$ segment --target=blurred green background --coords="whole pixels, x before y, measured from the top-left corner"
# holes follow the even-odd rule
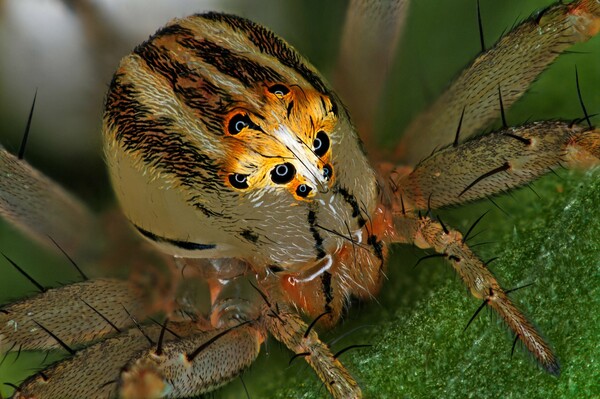
[[[336,350],[350,344],[373,344],[371,348],[350,351],[341,358],[369,397],[405,398],[444,397],[505,398],[600,397],[600,348],[600,322],[597,315],[600,310],[600,195],[599,172],[558,172],[559,176],[549,176],[532,185],[536,193],[526,188],[495,199],[503,213],[487,201],[441,212],[445,222],[464,231],[485,211],[491,210],[476,230],[483,231],[474,242],[492,242],[475,249],[484,260],[500,256],[490,267],[507,288],[536,283],[513,295],[553,345],[561,361],[563,373],[559,379],[543,373],[520,347],[510,358],[511,338],[495,317],[483,312],[464,334],[463,328],[480,303],[469,296],[448,265],[431,259],[412,269],[423,252],[407,248],[394,249],[389,265],[388,279],[377,302],[355,304],[341,326],[323,334],[326,341],[363,326],[336,344]],[[91,1],[104,19],[98,26],[85,21],[86,9],[71,1],[71,10],[58,0],[0,0],[0,127],[0,144],[16,153],[35,89],[39,92],[26,159],[99,210],[109,207],[111,197],[98,145],[102,98],[118,59],[170,18],[212,9],[233,12],[265,24],[287,39],[328,77],[333,67],[347,1],[233,1],[197,2]],[[479,50],[475,0],[417,0],[411,9],[406,32],[378,115],[381,146],[394,144],[411,117],[432,100]],[[564,55],[539,78],[529,93],[506,114],[511,125],[537,119],[574,119],[582,116],[575,87],[574,69],[577,64],[585,103],[590,113],[600,113],[600,38],[572,48],[576,53]],[[243,377],[252,398],[326,397],[325,390],[309,368],[299,360],[286,367],[290,354],[270,340],[265,353]],[[0,251],[8,254],[46,286],[56,286],[76,279],[76,275],[57,251],[40,249],[10,227],[0,223]],[[487,46],[515,23],[551,2],[527,0],[480,1]],[[4,261],[0,261],[0,304],[31,294],[34,289]],[[0,368],[0,382],[19,382],[40,365],[43,355],[9,357]],[[214,396],[230,398],[246,397],[238,379]],[[8,387],[0,386],[1,395],[9,395]]]

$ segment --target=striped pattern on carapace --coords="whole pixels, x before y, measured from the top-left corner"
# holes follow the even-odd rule
[[[107,97],[105,119],[110,130],[115,130],[117,141],[146,164],[153,165],[174,176],[184,185],[198,184],[199,179],[210,190],[219,192],[221,184],[229,185],[227,176],[232,173],[247,175],[249,187],[262,188],[270,184],[268,171],[281,159],[298,157],[286,142],[274,136],[274,131],[284,123],[306,144],[310,145],[318,131],[332,132],[337,120],[337,105],[323,82],[312,68],[306,66],[296,52],[266,29],[243,19],[211,13],[178,21],[160,30],[148,41],[137,47],[122,68],[139,68],[133,80],[120,74],[116,74]],[[241,113],[248,116],[253,125],[245,129],[242,135],[234,137],[227,132],[227,123],[231,117]],[[173,115],[157,116],[152,101],[159,101],[160,95],[172,97],[172,106],[182,107]],[[275,84],[285,84],[291,92],[285,96],[277,96],[267,90]],[[148,82],[157,83],[163,91],[152,96],[146,91]],[[228,27],[238,33],[223,41],[222,29]],[[288,188],[292,193],[306,180],[299,178]],[[196,128],[205,134],[188,135],[184,134]],[[327,155],[319,158],[324,164],[329,160]],[[277,65],[277,71],[268,64]],[[289,64],[289,69],[280,67]],[[144,135],[136,134],[144,130]]]
[[[303,308],[313,315],[334,308],[329,323],[337,320],[347,299],[356,291],[368,291],[367,286],[380,284],[385,250],[373,244],[382,233],[381,227],[366,226],[379,201],[377,182],[346,112],[340,113],[341,103],[316,71],[290,46],[267,29],[242,18],[223,14],[209,13],[173,21],[123,59],[109,89],[104,118],[106,153],[117,194],[129,219],[143,236],[173,253],[195,257],[234,257],[248,260],[256,270],[277,269],[291,275],[282,281],[293,281],[296,288],[289,288],[290,300],[299,293],[308,305]],[[348,271],[358,258],[362,268],[351,276]],[[313,280],[318,287],[316,292],[301,290],[300,286],[313,286]],[[355,255],[356,245],[363,254]],[[325,284],[320,276],[329,276]]]
[[[470,228],[465,235],[434,218],[430,210],[483,198],[526,184],[559,166],[586,167],[600,163],[600,131],[583,108],[585,125],[546,120],[502,129],[473,139],[467,137],[500,114],[496,94],[501,91],[507,108],[557,55],[575,41],[583,41],[600,31],[600,0],[576,0],[568,4],[557,3],[512,30],[490,49],[484,50],[418,123],[418,138],[428,145],[450,132],[448,146],[435,151],[413,167],[410,159],[425,155],[412,145],[402,164],[386,164],[377,158],[379,177],[368,163],[348,114],[315,69],[272,32],[242,18],[221,14],[206,14],[173,21],[123,59],[107,95],[104,123],[105,152],[116,193],[128,218],[141,235],[197,272],[185,280],[199,289],[197,277],[209,284],[212,308],[209,320],[191,304],[191,321],[186,318],[193,294],[170,288],[154,307],[148,293],[162,293],[144,260],[140,286],[101,278],[50,290],[34,281],[41,294],[0,308],[0,344],[9,343],[9,352],[33,347],[43,349],[62,348],[73,355],[26,379],[15,392],[14,398],[189,397],[213,390],[239,375],[254,361],[267,334],[307,361],[334,398],[361,398],[361,389],[337,357],[351,346],[334,353],[313,328],[318,323],[331,324],[338,320],[350,296],[366,299],[376,295],[382,284],[388,244],[403,243],[429,250],[448,261],[480,304],[472,320],[483,307],[493,308],[515,335],[513,345],[520,341],[547,372],[558,375],[561,367],[550,346],[508,295],[515,290],[504,290],[483,261],[469,247]],[[63,207],[48,207],[65,196],[20,160],[0,149],[0,179],[0,210],[45,238],[53,232],[37,221],[49,215],[58,218],[75,203],[62,199]],[[365,9],[350,14],[357,18],[368,15],[370,6],[390,15],[399,2],[364,1]],[[157,308],[169,314],[159,327],[137,324]],[[379,40],[386,36],[381,24],[362,24]],[[65,228],[80,234],[79,226],[63,218]],[[244,295],[244,287],[255,283],[252,297]],[[168,320],[182,311],[187,321]],[[309,315],[311,322],[304,321],[299,313]]]

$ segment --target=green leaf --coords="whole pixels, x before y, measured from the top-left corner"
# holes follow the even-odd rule
[[[534,188],[541,198],[525,189],[515,193],[515,199],[505,198],[498,201],[509,217],[497,210],[490,212],[476,230],[485,229],[484,238],[478,236],[473,242],[495,240],[496,244],[476,250],[484,257],[500,256],[490,267],[507,289],[531,283],[535,284],[511,294],[552,344],[561,362],[561,375],[557,378],[543,372],[518,343],[511,360],[512,338],[494,315],[482,312],[464,333],[464,327],[480,303],[469,295],[446,262],[433,260],[424,262],[412,270],[417,258],[410,250],[396,251],[390,262],[389,282],[384,286],[379,302],[360,307],[358,318],[347,324],[356,325],[377,323],[376,327],[349,336],[338,347],[359,343],[371,343],[373,348],[359,349],[342,356],[342,360],[360,382],[367,398],[408,398],[441,397],[447,398],[482,397],[575,398],[599,396],[597,377],[600,373],[600,348],[597,344],[600,330],[597,314],[600,309],[600,217],[600,172],[561,173],[566,179],[545,178]],[[327,397],[316,378],[299,363],[288,370],[268,372],[271,385],[251,391],[258,397]],[[490,205],[482,202],[455,213],[454,226],[465,228]]]
[[[464,327],[480,303],[472,297],[444,261],[429,260],[412,269],[423,252],[407,247],[396,247],[388,265],[388,279],[376,301],[353,305],[341,327],[320,334],[326,342],[364,325],[334,345],[334,351],[353,344],[372,344],[370,348],[354,349],[340,358],[359,382],[368,398],[474,397],[582,398],[600,396],[597,380],[600,375],[600,322],[597,316],[600,310],[600,172],[575,173],[557,170],[561,178],[549,176],[533,185],[540,198],[526,188],[494,199],[506,214],[487,201],[440,212],[445,223],[464,232],[485,210],[491,210],[475,231],[483,231],[471,243],[494,241],[489,245],[474,247],[483,260],[501,257],[489,266],[507,289],[534,282],[533,286],[515,292],[511,295],[547,338],[561,360],[562,376],[555,378],[540,370],[518,343],[511,360],[512,337],[493,314],[483,311],[464,333]],[[380,109],[382,140],[387,146],[396,142],[402,126],[427,102],[427,91],[434,96],[480,49],[474,0],[415,0],[400,58],[392,73],[388,94]],[[600,111],[600,68],[600,39],[572,49],[583,53],[561,57],[534,85],[531,92],[507,113],[509,124],[552,118],[574,119],[582,116],[575,89],[574,64],[578,65],[583,94],[590,114]],[[252,398],[327,398],[326,390],[309,367],[300,358],[287,367],[292,354],[270,339],[258,361],[243,376]],[[296,24],[298,36],[285,36],[323,70],[329,69],[319,61],[333,62],[341,13],[320,9],[322,1],[291,4],[293,22],[273,21],[291,31],[300,18],[311,23]],[[19,262],[46,284],[76,278],[63,258],[32,249],[32,244],[14,237],[14,230],[0,226],[1,249],[18,256]],[[482,14],[488,47],[513,22],[530,14],[536,7],[547,6],[551,1],[538,0],[494,2],[481,0]],[[18,382],[42,363],[43,353],[15,362],[12,354],[0,368],[0,381]],[[4,264],[0,264],[0,304],[32,291]],[[245,397],[241,382],[235,381],[215,395],[231,399]],[[9,387],[0,387],[0,393],[7,396]],[[84,192],[89,180],[81,181]],[[97,126],[97,118],[88,122]],[[272,26],[267,17],[262,21]]]

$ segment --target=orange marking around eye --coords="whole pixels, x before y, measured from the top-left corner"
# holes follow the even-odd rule
[[[254,94],[259,97],[264,104],[259,110],[241,102],[238,106],[227,114],[223,120],[224,142],[228,156],[221,160],[223,171],[222,176],[227,186],[227,176],[231,173],[248,174],[249,190],[276,186],[287,190],[297,199],[309,199],[319,190],[312,181],[321,172],[323,165],[330,162],[332,147],[321,157],[314,154],[313,143],[318,131],[323,131],[330,136],[334,130],[338,118],[332,111],[332,100],[310,88],[303,88],[297,85],[290,86],[283,83],[271,82],[258,85]],[[298,172],[289,183],[277,184],[272,181],[270,173],[277,165],[286,162],[292,163]],[[248,126],[237,130],[232,135],[230,124],[234,118],[243,119],[240,115],[247,116]],[[299,197],[296,193],[297,186],[304,183],[312,187],[312,192],[306,197]],[[306,171],[307,166],[311,172]]]
[[[272,95],[280,99],[284,98],[290,94],[290,90],[288,86],[280,83],[273,83],[275,84],[270,84],[265,86],[265,95]]]
[[[318,190],[314,187],[308,182],[304,179],[300,177],[299,179],[298,177],[294,179],[290,185],[290,189],[289,190],[292,194],[296,198],[299,200],[311,200],[314,196],[315,194]],[[303,184],[305,184],[310,187],[311,190],[307,196],[303,197],[300,196],[296,194],[297,192],[298,187]]]

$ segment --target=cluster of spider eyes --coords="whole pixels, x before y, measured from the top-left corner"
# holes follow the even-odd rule
[[[296,169],[292,163],[287,162],[276,165],[270,172],[270,176],[273,183],[282,185],[291,182],[294,178],[296,174]],[[242,132],[246,128],[259,130],[258,126],[254,124],[248,115],[244,113],[238,113],[231,118],[227,127],[228,133],[232,135],[236,135]],[[329,149],[330,145],[330,140],[328,135],[323,131],[318,131],[312,143],[312,151],[316,156],[321,157],[325,155]],[[228,178],[230,183],[234,188],[241,189],[245,189],[249,187],[248,182],[248,174],[231,173]],[[289,89],[285,85],[279,84],[275,84],[267,90],[278,98],[283,98],[289,93]],[[300,184],[296,189],[296,195],[303,198],[308,196],[312,189],[311,187],[305,184]],[[331,165],[327,164],[323,166],[323,175],[326,180],[330,179],[333,173]]]

